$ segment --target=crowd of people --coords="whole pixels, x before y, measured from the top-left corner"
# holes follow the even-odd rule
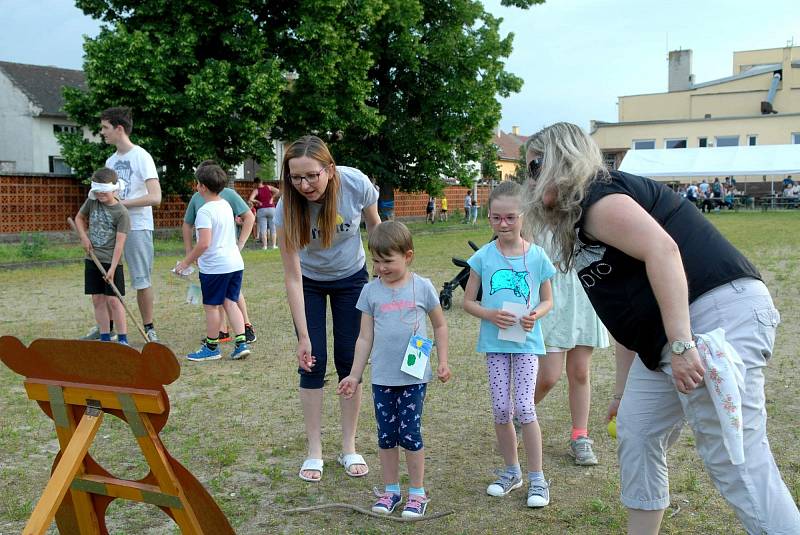
[[[553,489],[546,478],[537,408],[566,368],[572,422],[567,450],[578,466],[598,464],[589,431],[590,363],[594,349],[609,346],[608,330],[617,344],[617,379],[607,415],[617,418],[622,503],[627,507],[629,533],[656,534],[670,500],[666,452],[687,420],[709,475],[748,533],[797,533],[800,514],[776,466],[767,441],[764,378],[780,317],[757,268],[677,193],[649,179],[606,169],[598,145],[576,125],[560,122],[532,135],[526,146],[528,177],[525,186],[505,181],[492,190],[486,206],[493,238],[469,259],[470,273],[462,305],[465,311],[479,320],[476,352],[485,353],[489,403],[502,462],[493,481],[487,481],[486,494],[498,500],[527,483],[526,506],[548,507]],[[225,171],[213,161],[200,162],[195,172],[197,192],[187,210],[183,230],[186,253],[174,270],[180,274],[198,264],[207,331],[199,351],[187,355],[193,362],[220,359],[220,343],[229,336],[235,343],[230,359],[246,358],[255,336],[241,289],[244,264],[241,253],[256,219],[264,248],[279,248],[288,301],[295,332],[299,395],[308,449],[297,476],[313,484],[323,479],[323,393],[328,360],[327,307],[331,307],[333,356],[340,406],[341,450],[336,460],[350,477],[359,478],[371,472],[366,459],[355,448],[365,370],[368,363],[383,485],[370,509],[387,516],[401,506],[403,518],[424,517],[431,500],[424,481],[426,451],[422,432],[427,385],[435,377],[445,384],[451,377],[447,322],[431,280],[411,270],[415,252],[411,234],[403,222],[380,221],[377,209],[378,193],[364,172],[335,162],[326,144],[316,136],[304,136],[286,147],[278,188],[258,184],[246,203],[226,185]],[[125,343],[125,317],[108,288],[110,281],[124,291],[121,258],[124,249],[149,339],[155,341],[152,314],[152,207],[161,200],[156,173],[146,152],[128,141],[133,120],[102,115],[103,135],[118,151],[93,177],[90,195],[78,216],[82,244],[103,258],[108,275],[97,274],[86,264],[86,293],[92,295],[100,339],[110,340],[112,317],[119,331],[118,342]],[[717,416],[710,382],[720,385],[713,359],[724,353],[741,372],[736,426]],[[685,198],[725,201],[726,185],[717,180],[686,188]],[[476,222],[479,205],[468,192],[464,200],[464,222]],[[401,448],[405,455],[409,487],[402,493],[399,460]],[[526,475],[519,464],[516,421],[526,452]],[[359,228],[366,226],[372,281]],[[434,221],[436,198],[428,198],[428,221]],[[149,208],[149,216],[135,223],[136,208]],[[444,198],[440,217],[447,218]],[[237,238],[236,218],[243,222]]]

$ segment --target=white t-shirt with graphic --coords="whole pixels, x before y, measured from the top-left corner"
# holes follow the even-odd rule
[[[116,152],[106,160],[105,166],[115,171],[118,177],[125,182],[125,187],[119,193],[120,200],[134,199],[147,195],[145,183],[147,179],[158,179],[156,167],[150,154],[140,146],[134,145],[132,149],[123,154]],[[151,205],[142,207],[129,207],[128,211],[130,218],[131,230],[154,230],[153,214]]]
[[[199,241],[200,229],[211,229],[212,235],[210,245],[198,260],[198,266],[202,274],[222,274],[236,272],[244,269],[243,260],[237,244],[233,211],[228,201],[220,200],[207,202],[198,210],[194,224],[196,229],[197,237]]]
[[[317,222],[322,204],[309,201],[311,228],[311,239],[307,246],[299,252],[302,275],[317,281],[330,281],[343,279],[356,273],[365,265],[366,255],[361,241],[360,226],[362,210],[378,201],[378,193],[366,175],[357,169],[343,166],[336,166],[341,178],[341,183],[338,200],[337,224],[332,243],[330,248],[323,248]],[[276,206],[275,223],[277,227],[283,227],[283,198]]]

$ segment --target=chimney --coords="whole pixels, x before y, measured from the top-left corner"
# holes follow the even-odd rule
[[[669,92],[686,90],[691,89],[693,84],[692,65],[692,50],[677,50],[669,52],[668,89]]]
[[[512,134],[516,136],[519,136],[520,134],[519,130],[519,126],[512,126]]]

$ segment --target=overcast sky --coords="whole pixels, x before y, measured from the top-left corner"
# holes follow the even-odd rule
[[[502,128],[507,131],[517,124],[525,135],[553,122],[566,119],[588,129],[590,119],[617,121],[617,96],[667,91],[667,51],[680,48],[693,50],[693,71],[697,83],[732,75],[732,51],[787,46],[792,40],[800,46],[800,0],[672,0],[666,3],[637,0],[552,0],[528,10],[500,7],[500,0],[486,0],[487,10],[503,18],[502,31],[515,33],[514,50],[507,63],[507,69],[525,80],[523,91],[503,101]],[[99,24],[85,15],[69,0],[0,0],[0,60],[82,69],[82,35],[97,36]]]

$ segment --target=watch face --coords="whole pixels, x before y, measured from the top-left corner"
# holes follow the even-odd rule
[[[686,351],[686,347],[684,342],[680,341],[676,341],[672,343],[672,352],[676,354],[681,354],[685,352]]]

